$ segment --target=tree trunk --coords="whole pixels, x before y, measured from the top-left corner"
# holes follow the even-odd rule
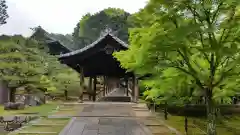
[[[216,110],[213,99],[212,98],[212,91],[211,89],[207,89],[206,92],[206,99],[207,115],[207,134],[210,135],[216,135]]]
[[[44,92],[43,100],[43,104],[46,104],[46,94]]]
[[[184,110],[185,122],[184,123],[185,131],[186,135],[188,135],[188,119],[187,112],[188,104],[186,104]]]
[[[168,118],[167,111],[167,102],[165,102],[164,115],[165,120],[169,119]],[[155,107],[155,109],[156,109],[156,108]]]
[[[68,100],[68,92],[69,91],[65,90],[64,91],[65,100]]]
[[[16,89],[14,88],[12,89],[10,89],[10,102],[14,102],[13,103],[15,102],[15,97]]]

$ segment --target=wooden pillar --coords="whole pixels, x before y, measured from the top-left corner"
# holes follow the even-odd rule
[[[105,77],[105,95],[107,95],[108,86],[107,77]]]
[[[107,96],[108,93],[108,78],[106,78],[106,89],[105,92]]]
[[[136,81],[135,83],[136,80],[134,75],[132,78],[132,96],[131,94],[132,98],[132,101],[135,102],[135,85]]]
[[[89,100],[93,99],[92,98],[93,91],[92,86],[93,82],[92,84],[93,80],[92,82],[93,78],[91,77],[89,77],[89,82],[88,87],[89,85],[88,90],[89,96]]]
[[[94,76],[94,85],[93,98],[94,103],[96,100],[96,88],[97,90],[96,86],[97,82],[97,78],[98,77]]]
[[[84,84],[84,71],[83,67],[80,67],[80,88],[79,101],[81,104],[83,102],[83,98]]]
[[[128,88],[129,90],[128,81],[128,77],[125,82],[126,82],[126,96],[129,96],[129,93]]]
[[[109,93],[110,89],[110,80],[109,82],[110,79],[108,77],[108,86],[107,93]]]
[[[106,86],[106,76],[104,76],[104,81],[103,92],[103,96],[105,96]]]
[[[128,97],[128,78],[126,77],[124,78],[125,86],[125,93]]]
[[[139,82],[137,78],[135,76],[136,81],[135,79],[135,90],[134,88],[135,94],[135,102],[138,103],[139,97],[139,83],[138,85]]]

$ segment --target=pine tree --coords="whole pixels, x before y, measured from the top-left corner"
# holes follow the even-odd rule
[[[9,17],[7,13],[7,8],[8,8],[6,4],[6,0],[0,0],[0,26],[6,23],[6,19]]]

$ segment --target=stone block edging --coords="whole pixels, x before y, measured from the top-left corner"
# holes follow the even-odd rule
[[[67,134],[70,130],[71,126],[72,126],[76,119],[76,117],[73,117],[63,129],[59,134],[60,135],[67,135]]]
[[[25,125],[7,134],[8,135],[13,135],[21,131],[26,128],[31,126],[32,124],[36,124],[42,119],[41,115],[40,117],[32,121],[31,121]],[[49,114],[51,114],[59,110],[60,107],[58,105],[55,109],[48,113]]]

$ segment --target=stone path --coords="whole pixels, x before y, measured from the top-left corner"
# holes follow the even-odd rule
[[[130,96],[126,96],[124,89],[118,88],[116,88],[116,89],[109,93],[105,96],[98,100],[98,101],[103,102],[101,101],[107,102],[105,101],[110,102],[131,102],[131,98]]]
[[[133,110],[134,103],[119,103],[99,102],[101,103],[91,104],[81,104],[85,106],[83,110],[79,113],[79,117],[77,117],[73,118],[60,134],[61,135],[152,135],[149,130],[136,119],[135,114]]]
[[[169,135],[173,133],[166,125],[162,122],[157,121],[155,116],[149,112],[145,104],[139,104],[128,102],[87,102],[80,104],[83,108],[76,117],[74,117],[62,131],[59,135]],[[125,96],[123,89],[116,89],[108,94],[107,97],[114,98],[120,97],[120,98]],[[121,100],[116,100],[119,101]]]
[[[114,96],[112,97],[119,96],[126,96],[124,89],[116,88],[116,89],[109,93],[108,94],[108,95],[106,96],[111,97]]]

